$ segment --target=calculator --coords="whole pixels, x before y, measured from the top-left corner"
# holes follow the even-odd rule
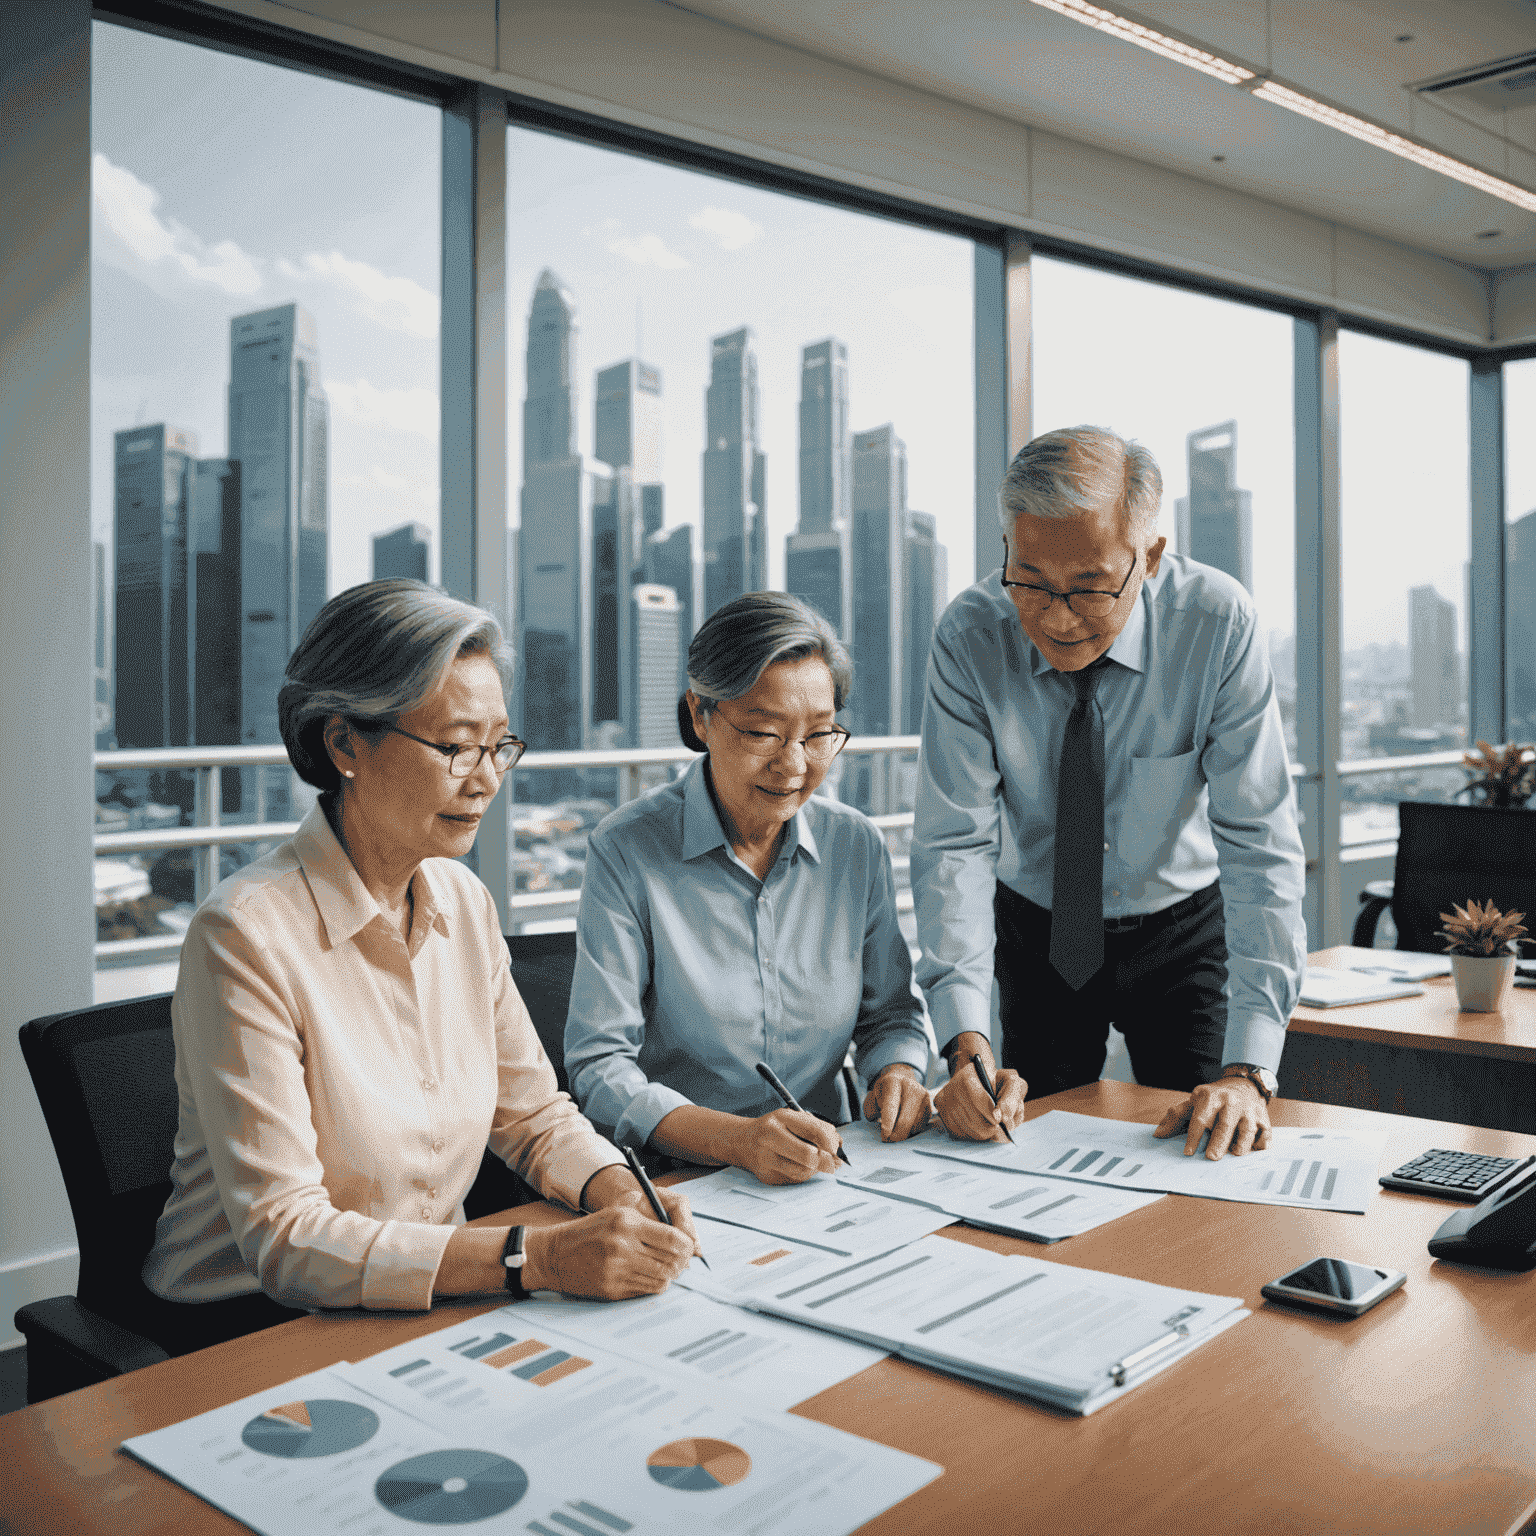
[[[1430,1149],[1408,1163],[1379,1178],[1378,1183],[1385,1188],[1473,1202],[1480,1201],[1492,1185],[1515,1165],[1517,1159],[1460,1151]]]

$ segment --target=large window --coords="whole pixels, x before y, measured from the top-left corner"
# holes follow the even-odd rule
[[[698,624],[736,593],[784,588],[807,598],[851,644],[857,674],[845,721],[862,736],[917,732],[929,636],[948,598],[973,580],[974,476],[973,249],[970,242],[514,126],[509,139],[509,484],[518,527],[508,546],[515,573],[522,733],[535,749],[675,746],[686,649]],[[517,888],[529,891],[579,885],[586,830],[617,793],[613,771],[561,770],[518,774]],[[826,790],[877,812],[911,808],[911,771],[850,752],[837,763]]]
[[[1345,761],[1450,751],[1465,744],[1467,729],[1467,628],[1469,567],[1468,364],[1457,358],[1345,331],[1339,341],[1342,527],[1342,754]],[[1450,799],[1466,781],[1458,767],[1443,767],[1345,777],[1340,841],[1346,845],[1397,836],[1397,803],[1404,799]]]
[[[1506,605],[1507,609],[1506,713],[1508,740],[1536,742],[1536,358],[1505,365],[1506,504],[1508,524]]]
[[[1290,750],[1295,755],[1294,434],[1292,321],[1284,315],[1038,256],[1033,261],[1034,433],[1085,423],[1108,427],[1149,447],[1159,463],[1165,484],[1161,529],[1173,551],[1229,572],[1253,595],[1268,642]]]
[[[437,108],[98,22],[93,30],[92,514],[97,576],[97,748],[277,745],[275,697],[291,647],[327,595],[383,573],[435,575],[438,531],[438,344],[441,128]],[[183,850],[98,860],[98,936],[149,937],[183,928],[193,890],[193,856]],[[189,823],[195,806],[191,772],[133,769],[98,774],[96,828],[127,831]],[[220,809],[225,822],[288,821],[303,813],[307,795],[287,768],[224,770]],[[225,871],[251,851],[226,846]]]

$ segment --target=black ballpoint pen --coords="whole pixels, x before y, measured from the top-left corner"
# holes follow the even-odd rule
[[[998,1095],[979,1053],[973,1053],[970,1060],[985,1090],[996,1107],[999,1102]],[[1011,1144],[1014,1140],[1011,1130],[1005,1123],[1001,1126]]]
[[[785,1107],[795,1112],[807,1113],[767,1064],[759,1062],[756,1069],[759,1073],[781,1099]],[[836,1155],[844,1164],[851,1167],[851,1163],[839,1142]]]
[[[639,1183],[657,1219],[668,1226],[675,1226],[670,1215],[660,1200],[655,1187],[636,1154],[633,1147],[626,1145],[622,1150],[632,1172]],[[696,1243],[696,1255],[707,1269],[711,1267]]]

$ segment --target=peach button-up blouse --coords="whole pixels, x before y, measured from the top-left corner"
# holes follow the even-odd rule
[[[318,806],[288,842],[223,882],[195,915],[186,936],[172,1008],[180,1108],[171,1190],[142,1274],[152,1290],[168,1299],[198,1303],[260,1291],[293,1307],[427,1308],[439,1264],[487,1145],[534,1187],[574,1208],[593,1173],[624,1160],[562,1093],[510,974],[507,950],[490,893],[468,869],[452,860],[427,859],[413,878],[414,914],[409,944],[380,912]]]

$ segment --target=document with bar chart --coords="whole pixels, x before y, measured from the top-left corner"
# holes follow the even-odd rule
[[[910,1360],[1043,1400],[1078,1414],[1089,1413],[1162,1370],[1246,1315],[1240,1299],[1198,1293],[929,1237],[889,1254],[857,1261],[842,1273],[798,1283],[755,1299],[753,1305],[776,1315],[885,1346]]]
[[[748,1393],[709,1382],[667,1365],[626,1360],[589,1342],[581,1357],[551,1347],[501,1312],[339,1369],[391,1408],[416,1417],[452,1442],[471,1440],[511,1463],[557,1465],[561,1498],[526,1501],[516,1530],[540,1536],[625,1536],[629,1533],[780,1529],[815,1536],[843,1536],[941,1474],[938,1466],[812,1421],[766,1409]],[[541,1370],[533,1345],[558,1355],[582,1364],[557,1376]]]
[[[1000,1143],[930,1142],[924,1155],[974,1163],[1019,1174],[1048,1174],[1098,1187],[1152,1190],[1244,1202],[1363,1214],[1377,1190],[1376,1177],[1386,1133],[1274,1127],[1269,1149],[1211,1162],[1202,1154],[1184,1156],[1184,1135],[1158,1140],[1149,1125],[1053,1111],[1018,1128],[1015,1146]]]
[[[715,1221],[706,1228],[708,1269],[694,1258],[676,1284],[717,1300],[740,1305],[758,1293],[779,1287],[790,1275],[802,1280],[840,1270],[848,1264],[848,1257],[809,1247],[748,1228]]]

